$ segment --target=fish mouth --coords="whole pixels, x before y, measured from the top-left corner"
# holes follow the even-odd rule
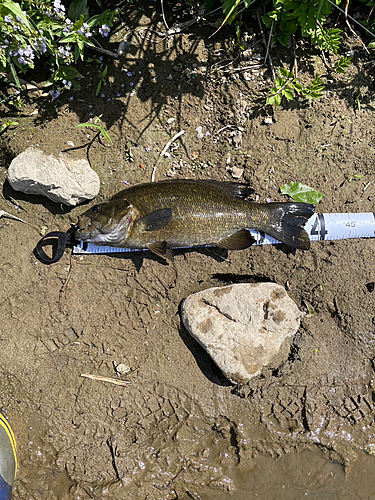
[[[79,240],[80,241],[87,241],[91,238],[93,231],[91,220],[87,217],[83,218],[83,216],[79,221],[74,227],[74,233],[75,239]]]

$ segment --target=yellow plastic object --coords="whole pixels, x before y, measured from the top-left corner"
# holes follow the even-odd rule
[[[16,442],[14,434],[8,422],[0,412],[0,500],[10,500],[12,492],[13,485],[17,470],[17,465]]]

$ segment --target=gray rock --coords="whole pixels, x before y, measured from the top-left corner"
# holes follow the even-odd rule
[[[232,167],[227,167],[226,170],[231,173],[232,177],[235,179],[240,179],[242,176],[245,170],[238,167],[234,166]]]
[[[272,283],[259,283],[257,284],[237,284],[219,288],[211,288],[190,296],[182,303],[182,320],[187,330],[204,348],[229,380],[233,383],[244,383],[259,374],[263,367],[278,367],[288,354],[291,339],[298,330],[302,314],[282,286]]]
[[[78,160],[67,154],[60,153],[60,157],[56,158],[51,155],[47,155],[39,149],[29,147],[22,153],[13,159],[8,170],[8,180],[13,189],[29,194],[43,195],[58,203],[63,203],[67,205],[74,206],[83,201],[94,198],[98,194],[100,187],[100,181],[98,176],[85,159]]]

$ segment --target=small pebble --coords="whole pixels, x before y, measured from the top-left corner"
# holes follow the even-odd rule
[[[130,371],[130,367],[122,363],[121,363],[116,366],[116,372],[120,374],[125,374],[129,372]]]
[[[243,175],[244,169],[243,169],[236,167],[232,167],[230,170],[230,172],[233,178],[235,179],[239,179]]]
[[[273,117],[269,116],[268,116],[264,119],[263,123],[267,125],[271,125],[275,122],[273,122]]]

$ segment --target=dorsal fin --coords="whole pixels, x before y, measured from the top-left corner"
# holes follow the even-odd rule
[[[254,189],[243,183],[228,182],[222,181],[211,180],[205,179],[207,180],[200,180],[195,182],[206,183],[231,195],[237,198],[241,199],[245,199],[255,193]]]

